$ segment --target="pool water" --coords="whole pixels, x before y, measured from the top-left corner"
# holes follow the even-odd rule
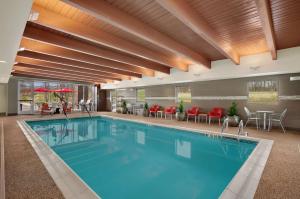
[[[33,121],[27,122],[36,133],[64,160],[67,165],[103,199],[175,199],[218,198],[225,188],[254,149],[257,143],[250,141],[225,138],[213,138],[198,133],[125,121],[111,119],[103,117],[94,117],[93,119],[87,118],[77,118],[68,120],[55,120]]]

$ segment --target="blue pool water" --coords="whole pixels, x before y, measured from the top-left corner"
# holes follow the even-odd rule
[[[198,133],[136,123],[110,119],[103,117],[96,117],[92,119],[86,118],[76,118],[69,121],[63,120],[52,120],[27,122],[31,127],[78,175],[83,180],[103,199],[175,199],[218,198],[228,184],[256,146],[256,142],[242,141],[226,138],[212,138]]]

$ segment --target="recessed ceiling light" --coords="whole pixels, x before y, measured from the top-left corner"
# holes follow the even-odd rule
[[[0,60],[0,63],[8,63],[6,61],[2,60]]]
[[[20,47],[18,51],[24,51],[26,49],[24,47]]]
[[[260,69],[260,66],[253,66],[249,67],[251,70],[256,71]]]
[[[34,21],[38,20],[39,14],[40,13],[36,12],[32,11],[29,16],[28,22],[29,21]]]

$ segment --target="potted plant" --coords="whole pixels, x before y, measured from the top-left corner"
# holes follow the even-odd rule
[[[237,113],[237,104],[236,102],[232,102],[231,107],[230,105],[229,111],[227,116],[228,120],[228,125],[231,126],[235,127],[238,126],[240,119],[240,118]]]
[[[127,105],[125,100],[122,100],[121,108],[121,112],[124,114],[128,113],[127,112]]]
[[[185,115],[183,101],[181,100],[179,104],[178,110],[180,111],[176,113],[176,119],[179,121],[183,121],[185,119]]]
[[[149,107],[147,101],[144,105],[143,115],[144,117],[148,117],[149,115]]]

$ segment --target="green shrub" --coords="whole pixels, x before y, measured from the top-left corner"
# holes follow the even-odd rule
[[[236,102],[232,102],[232,104],[229,109],[228,115],[230,116],[234,116],[237,115],[237,103]]]

